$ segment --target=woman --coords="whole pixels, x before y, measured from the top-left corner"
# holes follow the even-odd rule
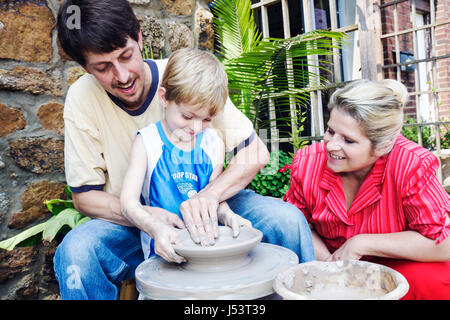
[[[317,259],[325,261],[352,259],[363,259],[386,265],[402,273],[409,282],[410,289],[403,299],[450,299],[450,227],[449,222],[450,198],[435,176],[439,163],[437,158],[430,152],[400,135],[403,119],[403,108],[408,98],[408,92],[401,83],[393,80],[384,80],[377,82],[359,80],[335,91],[329,102],[330,117],[324,141],[299,150],[293,159],[290,186],[284,200],[297,206],[305,215],[312,229],[314,248]]]

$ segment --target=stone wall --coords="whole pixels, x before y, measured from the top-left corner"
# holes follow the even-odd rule
[[[56,14],[62,1],[57,0],[11,1],[0,1],[0,241],[13,236],[27,228],[48,219],[50,215],[43,203],[44,199],[63,198],[65,184],[63,154],[64,137],[63,108],[65,94],[68,88],[82,72],[81,68],[67,57],[58,45],[55,26]],[[197,47],[212,51],[214,41],[212,16],[208,9],[209,0],[129,0],[141,23],[145,43],[155,58],[168,57],[172,51],[184,47]],[[59,299],[58,286],[54,276],[52,259],[57,245],[56,241],[45,246],[41,244],[33,247],[17,248],[11,251],[0,250],[0,299]]]

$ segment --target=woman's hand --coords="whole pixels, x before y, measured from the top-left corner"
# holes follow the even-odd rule
[[[372,256],[397,259],[403,259],[426,262],[449,261],[450,243],[449,237],[436,246],[436,240],[430,239],[413,230],[399,232],[375,234],[359,234],[349,239],[326,260],[336,260],[353,259],[358,260],[364,256]]]
[[[349,260],[359,260],[365,255],[362,251],[364,238],[364,234],[360,234],[354,236],[350,238],[343,244],[332,254],[328,257],[326,261]]]

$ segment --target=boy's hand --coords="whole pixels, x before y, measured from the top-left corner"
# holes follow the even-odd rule
[[[146,211],[150,213],[153,217],[170,226],[175,227],[180,229],[184,229],[185,227],[184,223],[183,222],[179,216],[162,208],[154,207],[143,206]]]
[[[176,229],[160,221],[158,221],[154,228],[153,235],[155,242],[155,253],[162,257],[165,261],[179,263],[186,262],[185,258],[176,254],[173,245],[177,243],[178,239],[177,233]]]
[[[184,257],[177,255],[172,246],[178,242],[177,228],[182,229],[185,227],[183,222],[178,215],[161,208],[155,207],[142,206],[151,216],[153,218],[150,233],[155,241],[155,252],[164,259],[169,262],[181,263],[186,261]]]

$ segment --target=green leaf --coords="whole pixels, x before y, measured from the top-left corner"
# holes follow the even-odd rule
[[[45,225],[45,228],[43,232],[43,240],[48,241],[52,241],[56,235],[61,229],[63,226],[67,225],[72,229],[85,222],[91,219],[83,216],[79,212],[72,208],[66,208],[65,210],[61,211],[58,215],[54,216],[47,221]]]
[[[53,213],[53,217],[44,222],[30,228],[22,232],[15,236],[0,242],[0,248],[11,250],[18,246],[31,246],[41,242],[43,238],[47,241],[51,241],[58,233],[67,231],[68,227],[72,229],[92,219],[82,215],[74,209],[70,187],[66,184],[65,189],[69,200],[56,199],[46,200],[44,202],[50,212]]]
[[[211,6],[211,10],[217,18],[214,21],[216,33],[219,39],[220,46],[219,51],[224,57],[226,59],[231,59],[239,57],[242,53],[251,51],[257,42],[261,39],[261,35],[258,30],[253,18],[253,14],[250,1],[234,0],[216,0]]]
[[[84,217],[80,219],[76,224],[74,228],[92,219],[89,217]]]
[[[0,242],[0,247],[9,251],[13,249],[17,246],[26,246],[34,244],[33,242],[36,241],[35,236],[36,236],[42,232],[45,228],[46,222],[39,224],[28,229],[22,232],[15,236]]]
[[[72,193],[70,188],[69,185],[65,185],[65,191],[69,200],[72,200]]]
[[[321,89],[321,83],[328,81],[323,76],[309,71],[309,56],[314,55],[320,57],[319,69],[328,73],[331,71],[324,67],[330,65],[328,56],[333,55],[333,49],[341,47],[346,34],[322,30],[302,34],[288,39],[274,38],[263,38],[255,24],[250,0],[216,0],[211,5],[211,10],[215,17],[214,21],[221,59],[229,81],[229,96],[238,109],[242,111],[252,122],[256,130],[269,127],[271,120],[265,120],[270,104],[274,103],[278,114],[284,113],[289,116],[282,120],[279,115],[276,120],[278,124],[283,121],[290,127],[294,121],[298,126],[305,121],[305,117],[301,110],[304,106],[308,107],[310,99],[309,94],[312,90]],[[292,144],[297,149],[304,146],[299,133],[305,129],[300,126],[301,131],[291,133],[293,140]],[[299,114],[291,113],[292,103]]]
[[[73,201],[71,200],[53,199],[51,200],[45,200],[44,202],[48,209],[53,215],[57,215],[62,211],[68,208],[74,208]]]

